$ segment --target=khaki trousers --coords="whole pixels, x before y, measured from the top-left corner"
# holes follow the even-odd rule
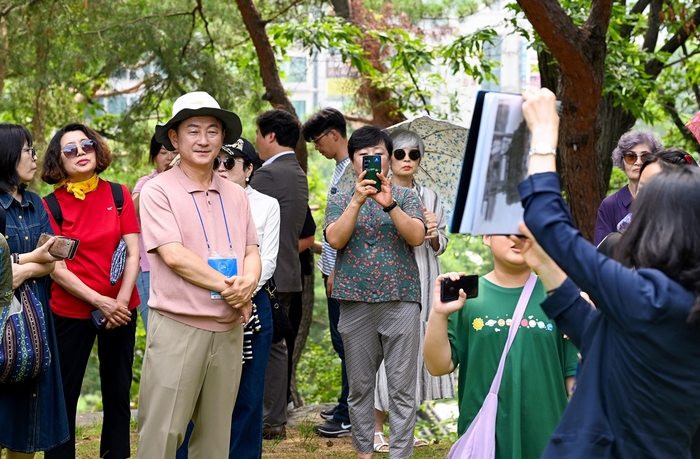
[[[229,332],[211,332],[195,328],[165,317],[152,308],[149,312],[149,329],[141,379],[138,416],[139,432],[138,459],[173,459],[179,446],[183,441],[190,418],[196,424],[189,443],[189,459],[228,459],[229,450],[231,418],[240,381],[242,358],[243,326],[239,325]]]

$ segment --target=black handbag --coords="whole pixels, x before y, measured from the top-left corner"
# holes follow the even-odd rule
[[[276,292],[276,286],[272,277],[264,287],[269,294],[272,314],[272,320],[273,330],[272,343],[278,343],[288,337],[293,337],[294,334],[292,326],[288,316],[283,307],[279,303]]]

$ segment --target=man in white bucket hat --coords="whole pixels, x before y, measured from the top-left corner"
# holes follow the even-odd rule
[[[172,459],[183,440],[190,419],[195,425],[189,444],[191,457],[228,458],[231,417],[239,384],[242,360],[243,322],[250,316],[251,298],[261,273],[256,231],[245,191],[237,185],[222,179],[213,172],[213,164],[224,143],[233,143],[241,134],[240,118],[234,113],[221,109],[215,99],[205,92],[192,92],[179,97],[173,106],[173,116],[166,124],[156,126],[156,137],[165,147],[179,150],[180,163],[145,184],[140,198],[143,241],[151,267],[151,288],[148,337],[139,393],[139,459]]]

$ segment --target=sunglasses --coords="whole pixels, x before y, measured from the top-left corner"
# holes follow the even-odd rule
[[[217,157],[214,159],[213,166],[213,170],[218,170],[220,165],[223,164],[225,169],[230,171],[231,170],[235,167],[236,162],[234,157],[229,156],[222,161]]]
[[[414,161],[419,160],[421,156],[420,151],[417,149],[411,149],[408,154],[410,159]],[[402,160],[406,157],[406,153],[404,149],[398,149],[393,152],[393,156],[398,160]]]
[[[61,149],[61,151],[66,158],[72,158],[77,156],[79,149],[77,145],[72,144],[68,144]],[[95,153],[95,141],[87,139],[80,142],[80,147],[85,154]]]
[[[643,153],[639,155],[633,152],[627,152],[623,154],[624,162],[629,165],[634,165],[637,161],[638,157],[643,163],[649,156],[649,153]]]

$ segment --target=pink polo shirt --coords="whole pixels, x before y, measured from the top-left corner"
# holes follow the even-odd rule
[[[190,283],[172,271],[164,262],[155,249],[169,243],[178,242],[204,260],[208,257],[207,237],[212,250],[222,254],[229,253],[228,229],[231,243],[238,259],[238,272],[243,273],[243,263],[246,246],[258,244],[256,230],[250,209],[249,200],[243,188],[212,173],[212,182],[207,190],[203,190],[183,173],[177,166],[149,180],[141,192],[140,203],[143,240],[151,270],[149,307],[172,319],[197,328],[215,332],[231,330],[239,323],[240,312],[230,307],[224,299],[212,300],[209,290]]]

